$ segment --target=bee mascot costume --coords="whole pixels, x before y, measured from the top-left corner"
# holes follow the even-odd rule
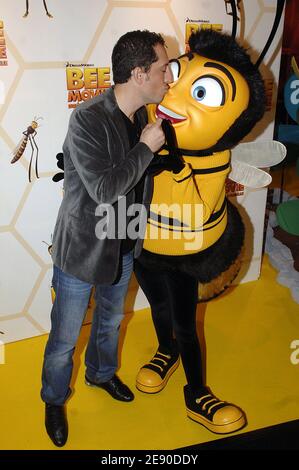
[[[232,37],[210,30],[202,30],[191,35],[189,42],[190,51],[170,63],[174,80],[160,105],[149,105],[149,121],[154,122],[158,116],[163,118],[166,144],[161,152],[154,159],[149,169],[153,176],[153,194],[142,253],[136,262],[135,270],[138,281],[151,306],[152,316],[159,344],[157,352],[151,360],[140,369],[136,384],[138,389],[146,393],[157,393],[165,387],[169,378],[178,366],[180,355],[188,383],[184,388],[187,416],[216,433],[229,433],[242,428],[246,423],[246,416],[238,406],[217,399],[203,381],[201,352],[196,330],[196,310],[198,299],[206,300],[220,294],[236,276],[240,268],[244,235],[244,226],[237,210],[225,197],[225,182],[230,170],[230,149],[247,135],[264,114],[265,106],[264,84],[257,67],[253,65],[248,54]]]

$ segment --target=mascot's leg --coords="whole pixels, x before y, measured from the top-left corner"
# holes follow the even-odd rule
[[[153,272],[140,264],[137,260],[135,263],[135,275],[151,306],[152,317],[159,344],[158,350],[152,359],[140,369],[136,379],[136,387],[140,390],[146,393],[156,393],[162,390],[166,385],[168,380],[179,364],[179,356],[176,341],[173,337],[173,328],[171,311],[163,272]]]
[[[168,353],[173,344],[172,335],[172,329],[174,332],[188,383],[184,388],[184,394],[188,417],[203,425],[213,432],[223,434],[233,432],[243,427],[246,423],[246,418],[241,409],[234,405],[220,400],[214,396],[204,384],[202,370],[201,352],[196,330],[196,314],[198,281],[194,278],[178,271],[158,271],[149,269],[137,262],[135,268],[135,272],[140,285],[148,299],[152,309],[153,320],[160,346],[154,358],[139,371],[136,383],[137,388],[148,393],[154,393],[162,390],[165,386],[169,377],[178,365],[178,360],[176,355],[167,354],[163,355],[163,351]],[[164,350],[164,341],[168,346],[168,351]]]
[[[198,281],[186,274],[158,271],[149,269],[137,261],[135,265],[135,274],[151,306],[152,316],[159,344],[159,348],[153,359],[140,370],[137,377],[136,385],[139,390],[149,393],[159,392],[164,388],[170,376],[179,364],[178,353],[179,349],[188,383],[195,391],[202,386],[201,353],[196,331],[196,314]],[[172,338],[174,332],[176,341]]]
[[[195,391],[199,389],[203,386],[203,378],[201,352],[196,329],[196,315],[197,303],[198,281],[189,275],[178,271],[173,272],[169,271],[165,276],[165,281],[169,300],[169,304],[172,314],[174,332],[178,345],[179,350],[187,381],[190,388]]]
[[[197,294],[198,285],[196,279],[188,275],[175,271],[177,272],[169,272],[166,276],[166,283],[172,311],[174,332],[178,343],[180,353],[188,384],[184,388],[184,394],[188,417],[203,425],[212,432],[224,434],[235,431],[243,427],[246,423],[246,419],[244,414],[241,409],[232,404],[220,400],[214,396],[208,388],[204,386],[201,363],[201,356],[199,344],[196,331],[196,316]]]

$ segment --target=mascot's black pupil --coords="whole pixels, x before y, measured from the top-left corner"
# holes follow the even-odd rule
[[[197,98],[202,99],[205,95],[205,89],[203,87],[199,87],[196,92],[196,94]]]

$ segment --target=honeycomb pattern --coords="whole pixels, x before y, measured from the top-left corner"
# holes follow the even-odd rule
[[[140,0],[136,1],[118,0],[88,0],[84,2],[77,0],[48,0],[47,5],[53,19],[47,17],[41,2],[31,2],[28,18],[23,18],[26,2],[10,2],[0,0],[0,18],[3,22],[8,66],[0,66],[0,190],[1,197],[0,228],[1,259],[0,272],[0,328],[2,342],[9,342],[46,333],[49,329],[49,314],[51,306],[50,286],[51,282],[51,261],[47,250],[62,195],[62,183],[55,184],[50,180],[57,170],[54,156],[60,151],[67,127],[70,111],[67,106],[67,95],[65,79],[65,63],[91,63],[97,66],[109,66],[112,46],[121,34],[136,28],[153,30],[162,32],[168,44],[169,57],[184,52],[185,18],[223,24],[223,30],[231,30],[231,17],[225,14],[225,0],[203,0]],[[276,0],[252,0],[241,4],[240,37],[252,43],[256,49],[262,50],[273,22]],[[30,153],[30,145],[16,165],[10,165],[11,154],[22,135],[33,119],[39,116],[43,117],[38,122],[36,142],[39,148],[39,178],[29,183],[27,175]],[[145,306],[145,298],[140,291],[136,293],[136,285],[133,281],[130,291],[136,310]],[[278,77],[279,58],[277,54],[271,63],[271,75]],[[269,125],[262,137],[272,138],[272,129],[269,118]],[[253,260],[259,269],[260,257],[253,251]],[[278,42],[277,38],[266,58],[272,54]],[[245,192],[246,202],[250,198]],[[246,22],[241,22],[246,15]]]

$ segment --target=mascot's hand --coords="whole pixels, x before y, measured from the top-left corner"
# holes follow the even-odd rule
[[[180,172],[184,167],[184,163],[181,159],[181,158],[176,155],[155,155],[147,169],[147,173],[150,174],[157,174],[164,170],[169,171],[171,171],[176,174]]]
[[[165,138],[168,145],[169,153],[166,155],[155,155],[148,168],[147,171],[150,174],[156,174],[164,170],[171,171],[176,174],[180,172],[184,167],[184,163],[178,153],[175,132],[169,120],[163,119],[162,124],[162,128],[165,135]]]

